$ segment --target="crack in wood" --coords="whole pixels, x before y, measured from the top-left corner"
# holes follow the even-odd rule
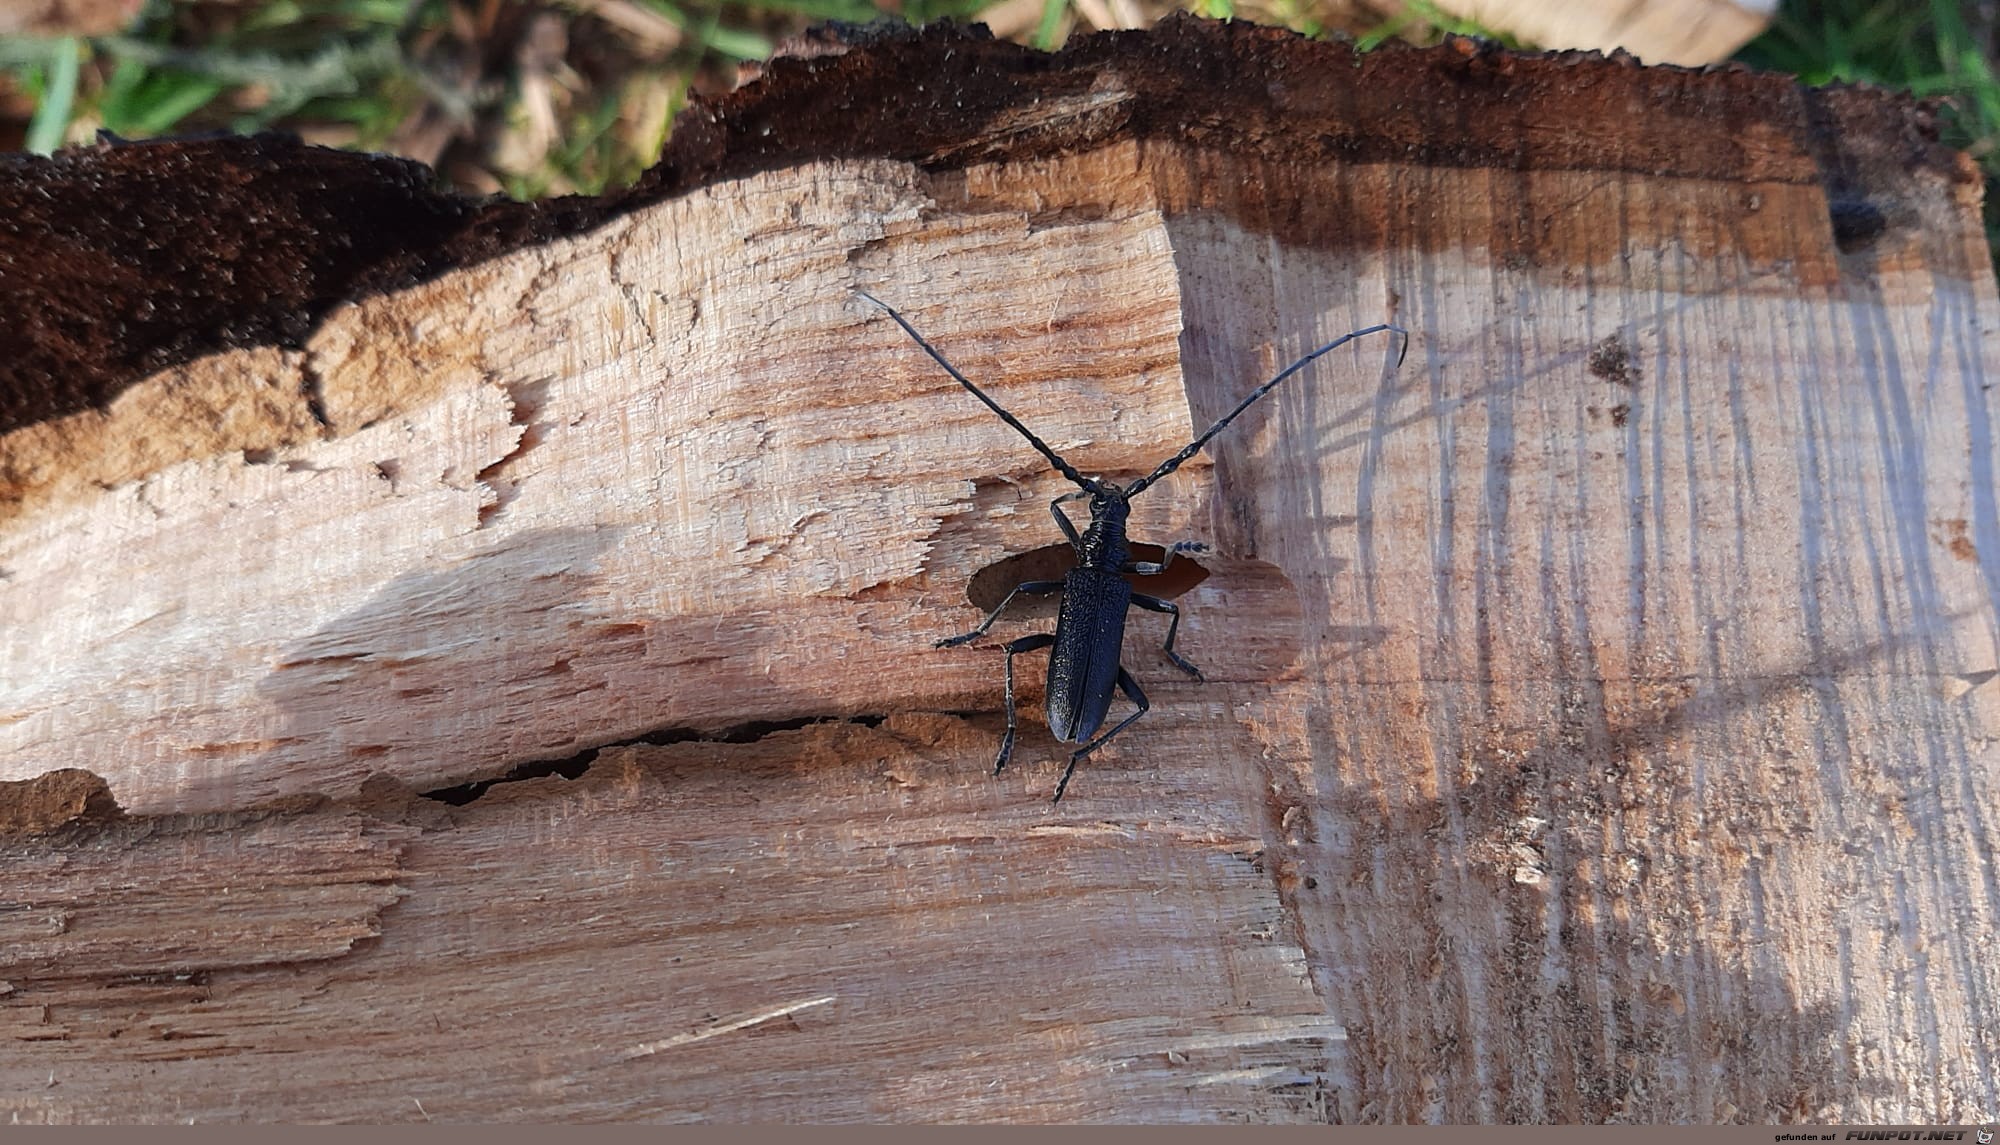
[[[587,773],[603,751],[623,747],[702,743],[748,744],[778,733],[794,731],[818,724],[846,723],[871,728],[880,726],[888,717],[876,713],[847,716],[808,716],[776,721],[753,721],[732,726],[719,732],[704,732],[696,728],[678,727],[657,730],[635,737],[590,747],[566,758],[529,761],[516,766],[502,776],[422,792],[422,797],[455,806],[465,806],[478,800],[496,785],[521,782],[558,775],[573,782]]]

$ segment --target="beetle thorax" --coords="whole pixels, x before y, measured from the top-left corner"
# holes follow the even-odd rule
[[[1081,536],[1078,555],[1080,566],[1122,570],[1129,558],[1125,523],[1129,515],[1129,503],[1121,491],[1100,489],[1092,497],[1090,503],[1091,520]]]

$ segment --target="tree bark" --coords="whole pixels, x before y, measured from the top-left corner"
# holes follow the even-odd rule
[[[0,1112],[20,1120],[649,1118],[734,1120],[1959,1121],[2000,1117],[1996,736],[1995,294],[1970,162],[1936,146],[1928,109],[1867,91],[1450,45],[1367,55],[1265,29],[1181,19],[1044,56],[949,29],[834,38],[682,120],[663,165],[626,196],[530,207],[459,203],[369,161],[251,140],[108,148],[10,168],[9,297],[23,300],[0,463],[0,1021]],[[1153,708],[1048,803],[1066,753],[1042,725],[1040,655],[1021,658],[1022,741],[998,778],[1003,640],[1049,627],[1025,611],[971,647],[937,650],[1059,536],[1044,506],[1071,487],[855,292],[895,303],[952,360],[1086,473],[1136,479],[1294,356],[1349,329],[1394,320],[1412,342],[1357,341],[1293,378],[1133,507],[1136,540],[1207,542],[1178,643],[1208,679],[1189,681],[1159,655],[1165,618],[1135,612],[1123,656]],[[93,206],[33,205],[59,180],[99,187]],[[375,219],[334,209],[375,187]],[[150,227],[120,217],[145,187]]]

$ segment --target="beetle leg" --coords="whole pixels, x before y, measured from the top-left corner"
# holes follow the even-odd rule
[[[1062,495],[1050,503],[1050,511],[1073,548],[1081,548],[1081,538],[1070,519],[1058,507],[1065,502],[1083,499],[1092,495],[1086,490]]]
[[[1137,710],[1105,734],[1073,753],[1053,795],[1052,803],[1060,801],[1080,760],[1093,751],[1102,746],[1148,711],[1150,707],[1148,700],[1128,671],[1120,666],[1116,686],[1137,706]]]
[[[1032,581],[1019,584],[986,617],[974,630],[961,635],[940,639],[934,642],[934,646],[939,648],[960,645],[978,637],[987,631],[1017,594],[1025,592],[1034,595],[1042,595],[1062,589],[1062,581]]]
[[[1210,546],[1202,542],[1194,541],[1181,541],[1170,547],[1164,560],[1159,562],[1128,561],[1121,572],[1147,576],[1161,575],[1170,567],[1178,554],[1189,552],[1206,552]]]
[[[1036,634],[1017,639],[1005,646],[1006,654],[1005,695],[1007,726],[994,770],[996,776],[1003,770],[1009,760],[1016,736],[1017,725],[1014,695],[1014,682],[1013,659],[1019,653],[1033,651],[1053,644],[1055,640],[1054,634]]]
[[[1164,650],[1169,659],[1178,667],[1197,680],[1204,680],[1203,675],[1197,667],[1174,651],[1174,645],[1181,613],[1177,605],[1143,594],[1134,593],[1129,600],[1132,605],[1146,610],[1167,614],[1173,617],[1164,644]]]

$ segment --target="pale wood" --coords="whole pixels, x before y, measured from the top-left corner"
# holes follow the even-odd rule
[[[1651,64],[1701,66],[1724,62],[1768,27],[1778,7],[1774,0],[1620,0],[1614,4],[1598,0],[1433,0],[1438,9],[1542,49],[1624,50]]]
[[[602,228],[338,311],[299,354],[223,353],[142,383],[113,406],[11,440],[181,441],[175,395],[316,379],[329,433],[252,452],[50,459],[47,477],[0,533],[0,779],[77,766],[102,777],[128,818],[89,813],[73,788],[16,797],[48,812],[0,839],[0,1115],[24,1120],[302,1118],[1969,1121],[2000,1116],[1995,637],[1994,294],[1967,185],[1912,175],[1889,228],[1860,254],[1835,247],[1818,183],[1357,163],[1299,169],[1156,142],[929,173],[891,160],[809,163],[716,184]],[[1136,476],[1301,348],[1387,317],[1415,333],[1402,370],[1382,341],[1336,352],[1136,506],[1135,536],[1215,545],[1180,632],[1209,682],[1183,680],[1158,656],[1158,618],[1135,618],[1126,654],[1155,708],[1049,807],[1060,755],[1040,725],[1037,665],[1017,765],[995,780],[1001,657],[929,645],[977,620],[963,587],[980,567],[1056,539],[1046,508],[1062,481],[862,302],[857,287],[895,301],[972,375],[1089,472]],[[1363,239],[1316,243],[1252,232],[1211,205],[1241,193],[1344,219]],[[599,748],[583,775],[504,783],[456,808],[416,794]]]

